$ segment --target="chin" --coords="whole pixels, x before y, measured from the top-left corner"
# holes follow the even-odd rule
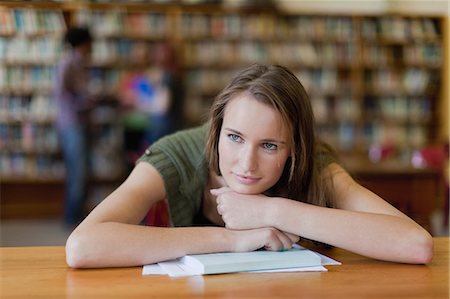
[[[230,189],[231,189],[236,192],[243,194],[251,195],[260,194],[264,192],[266,190],[258,186],[251,186],[240,184],[229,184]]]

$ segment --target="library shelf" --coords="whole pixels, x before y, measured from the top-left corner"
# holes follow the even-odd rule
[[[318,131],[322,138],[331,143],[343,156],[366,157],[372,146],[394,145],[402,157],[408,157],[415,150],[437,141],[436,128],[442,122],[438,108],[443,96],[442,80],[447,72],[444,49],[448,48],[443,16],[393,13],[311,13],[290,12],[271,8],[262,9],[233,7],[213,4],[139,3],[112,2],[100,3],[66,1],[56,2],[25,2],[8,1],[0,3],[0,18],[9,22],[0,32],[0,78],[7,78],[0,81],[0,107],[12,115],[21,109],[26,110],[36,101],[39,107],[51,107],[50,90],[52,79],[51,69],[61,54],[60,40],[62,32],[70,26],[87,25],[93,27],[94,41],[91,75],[97,89],[110,95],[116,94],[119,80],[124,73],[132,67],[129,54],[138,43],[144,42],[152,48],[160,43],[173,43],[179,60],[184,90],[183,109],[187,126],[202,123],[213,98],[237,71],[252,63],[269,63],[286,65],[297,75],[309,93],[316,117]],[[22,136],[16,121],[10,122],[7,117],[0,122],[0,136],[20,142]],[[120,122],[110,124],[110,135],[104,131],[106,144],[114,144],[111,148],[120,149]],[[45,22],[37,29],[30,25],[43,16],[50,16],[51,21]],[[35,48],[34,55],[25,55],[27,48]],[[17,45],[19,51],[10,51],[11,44]],[[18,125],[29,126],[29,121],[23,121]],[[24,25],[17,26],[16,20],[23,20]],[[46,124],[51,136],[53,128]],[[37,127],[41,123],[30,121]],[[17,85],[17,81],[27,83]]]

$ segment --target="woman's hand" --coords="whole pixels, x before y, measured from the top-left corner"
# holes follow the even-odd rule
[[[273,226],[270,220],[271,214],[271,198],[264,195],[251,195],[241,194],[233,191],[227,187],[223,187],[219,189],[211,189],[211,193],[216,196],[217,210],[221,216],[225,224],[226,228],[239,230],[248,229],[252,229]]]
[[[262,248],[273,251],[283,250],[290,249],[295,242],[296,244],[299,240],[299,237],[295,235],[285,232],[283,232],[271,227],[267,227],[265,228],[261,228],[249,230],[227,230],[232,233],[232,251],[237,252],[242,252],[253,251]]]

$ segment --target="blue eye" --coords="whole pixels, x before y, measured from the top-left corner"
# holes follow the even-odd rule
[[[231,141],[236,142],[240,142],[238,143],[242,142],[242,138],[238,135],[234,134],[228,134],[228,137]]]
[[[278,146],[276,144],[270,143],[263,143],[263,148],[270,151],[274,151],[278,149]]]

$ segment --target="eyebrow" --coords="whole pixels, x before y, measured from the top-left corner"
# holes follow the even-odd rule
[[[265,139],[261,140],[261,141],[269,143],[274,143],[283,144],[283,145],[287,144],[287,142],[275,139]],[[226,130],[230,132],[234,133],[238,135],[245,136],[244,134],[237,130],[230,128],[223,128]]]

